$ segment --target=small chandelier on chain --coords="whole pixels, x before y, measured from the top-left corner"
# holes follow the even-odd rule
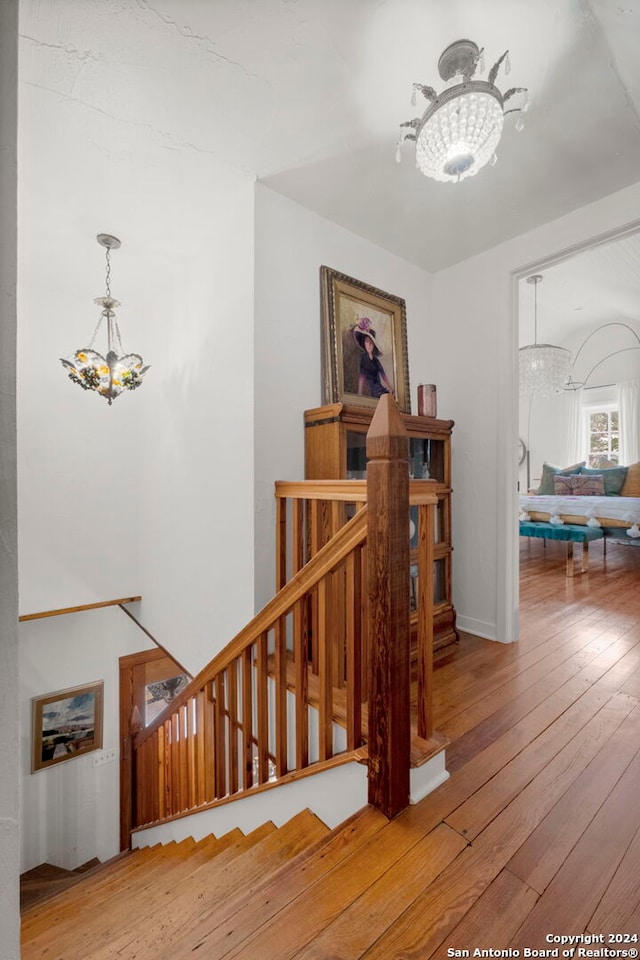
[[[118,249],[121,245],[120,239],[108,234],[99,234],[96,239],[99,244],[106,249],[106,292],[104,297],[95,298],[94,302],[103,308],[89,346],[77,350],[68,358],[61,358],[61,362],[66,369],[70,380],[86,390],[92,390],[107,399],[109,405],[124,390],[135,390],[140,386],[149,366],[144,366],[142,357],[135,353],[125,354],[123,348],[114,310],[122,304],[111,296],[110,281],[111,270],[110,255],[112,249]],[[107,344],[106,357],[92,348],[104,321],[106,322]]]
[[[462,81],[448,86],[438,95],[434,87],[413,83],[412,106],[416,104],[416,91],[420,92],[430,103],[422,116],[401,124],[401,132],[397,145],[396,160],[400,162],[402,145],[407,140],[416,141],[416,165],[427,176],[441,182],[457,182],[474,175],[489,161],[495,164],[497,157],[495,151],[502,134],[504,117],[512,112],[526,112],[529,106],[527,89],[523,87],[512,87],[502,94],[495,85],[500,67],[504,61],[506,74],[511,71],[507,50],[492,67],[486,80],[473,79],[477,68],[484,71],[483,52],[473,41],[463,39],[450,44],[443,52],[438,62],[438,72],[445,82],[460,77]],[[514,94],[524,94],[522,105],[505,110],[504,105]],[[521,117],[515,127],[519,131],[525,126]]]

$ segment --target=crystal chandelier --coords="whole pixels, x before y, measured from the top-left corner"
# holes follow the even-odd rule
[[[471,40],[459,40],[446,47],[438,62],[438,72],[445,82],[461,76],[461,81],[447,87],[438,95],[433,87],[413,83],[412,106],[416,103],[417,90],[431,103],[422,116],[401,124],[400,138],[397,144],[396,158],[399,163],[401,156],[400,149],[405,140],[416,141],[416,164],[425,175],[441,182],[457,182],[474,175],[489,161],[496,163],[495,151],[502,133],[504,116],[514,112],[525,112],[528,108],[527,89],[522,87],[512,87],[502,94],[494,84],[501,65],[505,62],[505,73],[511,72],[507,50],[491,68],[487,80],[473,80],[476,69],[484,70],[483,51]],[[515,94],[524,94],[524,101],[521,106],[505,110],[503,105]],[[524,123],[521,117],[516,125],[517,130],[523,129]]]
[[[543,279],[542,275],[533,275],[527,278],[527,283],[534,284],[534,343],[519,348],[519,384],[521,397],[548,397],[562,392],[569,377],[572,355],[567,349],[549,344],[537,344],[537,286]]]
[[[110,255],[112,249],[117,249],[121,246],[120,239],[108,234],[99,234],[96,239],[100,245],[106,248],[106,295],[93,301],[103,308],[92,338],[88,346],[77,350],[70,357],[61,359],[71,381],[77,384],[85,390],[93,390],[107,399],[109,405],[124,390],[135,390],[140,386],[149,366],[143,366],[143,358],[137,353],[124,354],[119,330],[115,315],[114,308],[120,307],[120,303],[111,296],[110,283],[111,266]],[[106,357],[92,348],[97,337],[104,320],[105,321],[107,337]]]

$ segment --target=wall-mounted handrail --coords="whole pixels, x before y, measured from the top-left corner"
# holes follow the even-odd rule
[[[121,606],[125,604],[142,601],[142,596],[132,596],[128,597],[91,603],[29,614],[23,614],[18,617],[19,622],[29,621],[44,618],[75,613],[93,609],[97,609],[109,606]]]

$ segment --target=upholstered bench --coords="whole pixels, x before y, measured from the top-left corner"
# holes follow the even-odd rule
[[[603,538],[603,528],[593,526],[572,524],[552,524],[548,522],[536,521],[520,521],[520,536],[533,537],[567,542],[566,576],[571,577],[575,575],[573,544],[578,543],[582,544],[581,566],[578,573],[588,572],[588,545],[590,541]]]

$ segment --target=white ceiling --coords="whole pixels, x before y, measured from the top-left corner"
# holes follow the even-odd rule
[[[576,337],[581,339],[603,324],[612,322],[628,324],[640,333],[640,234],[636,233],[589,248],[560,263],[539,271],[542,278],[537,287],[538,342],[552,342],[560,345],[575,346]],[[520,344],[531,343],[534,339],[535,317],[534,286],[523,279],[520,284]]]
[[[255,174],[269,186],[344,227],[429,270],[438,270],[640,179],[640,7],[627,0],[27,0],[21,6],[21,80],[52,91],[62,108],[79,102],[99,120],[104,114],[161,137],[167,147],[209,154]],[[409,101],[413,81],[441,87],[436,63],[444,47],[463,36],[484,46],[487,70],[508,47],[512,66],[510,77],[500,76],[499,86],[527,86],[532,102],[523,133],[515,133],[513,117],[507,118],[497,164],[458,184],[441,184],[428,180],[415,168],[412,144],[405,144],[402,164],[394,162],[399,123],[418,114]]]

